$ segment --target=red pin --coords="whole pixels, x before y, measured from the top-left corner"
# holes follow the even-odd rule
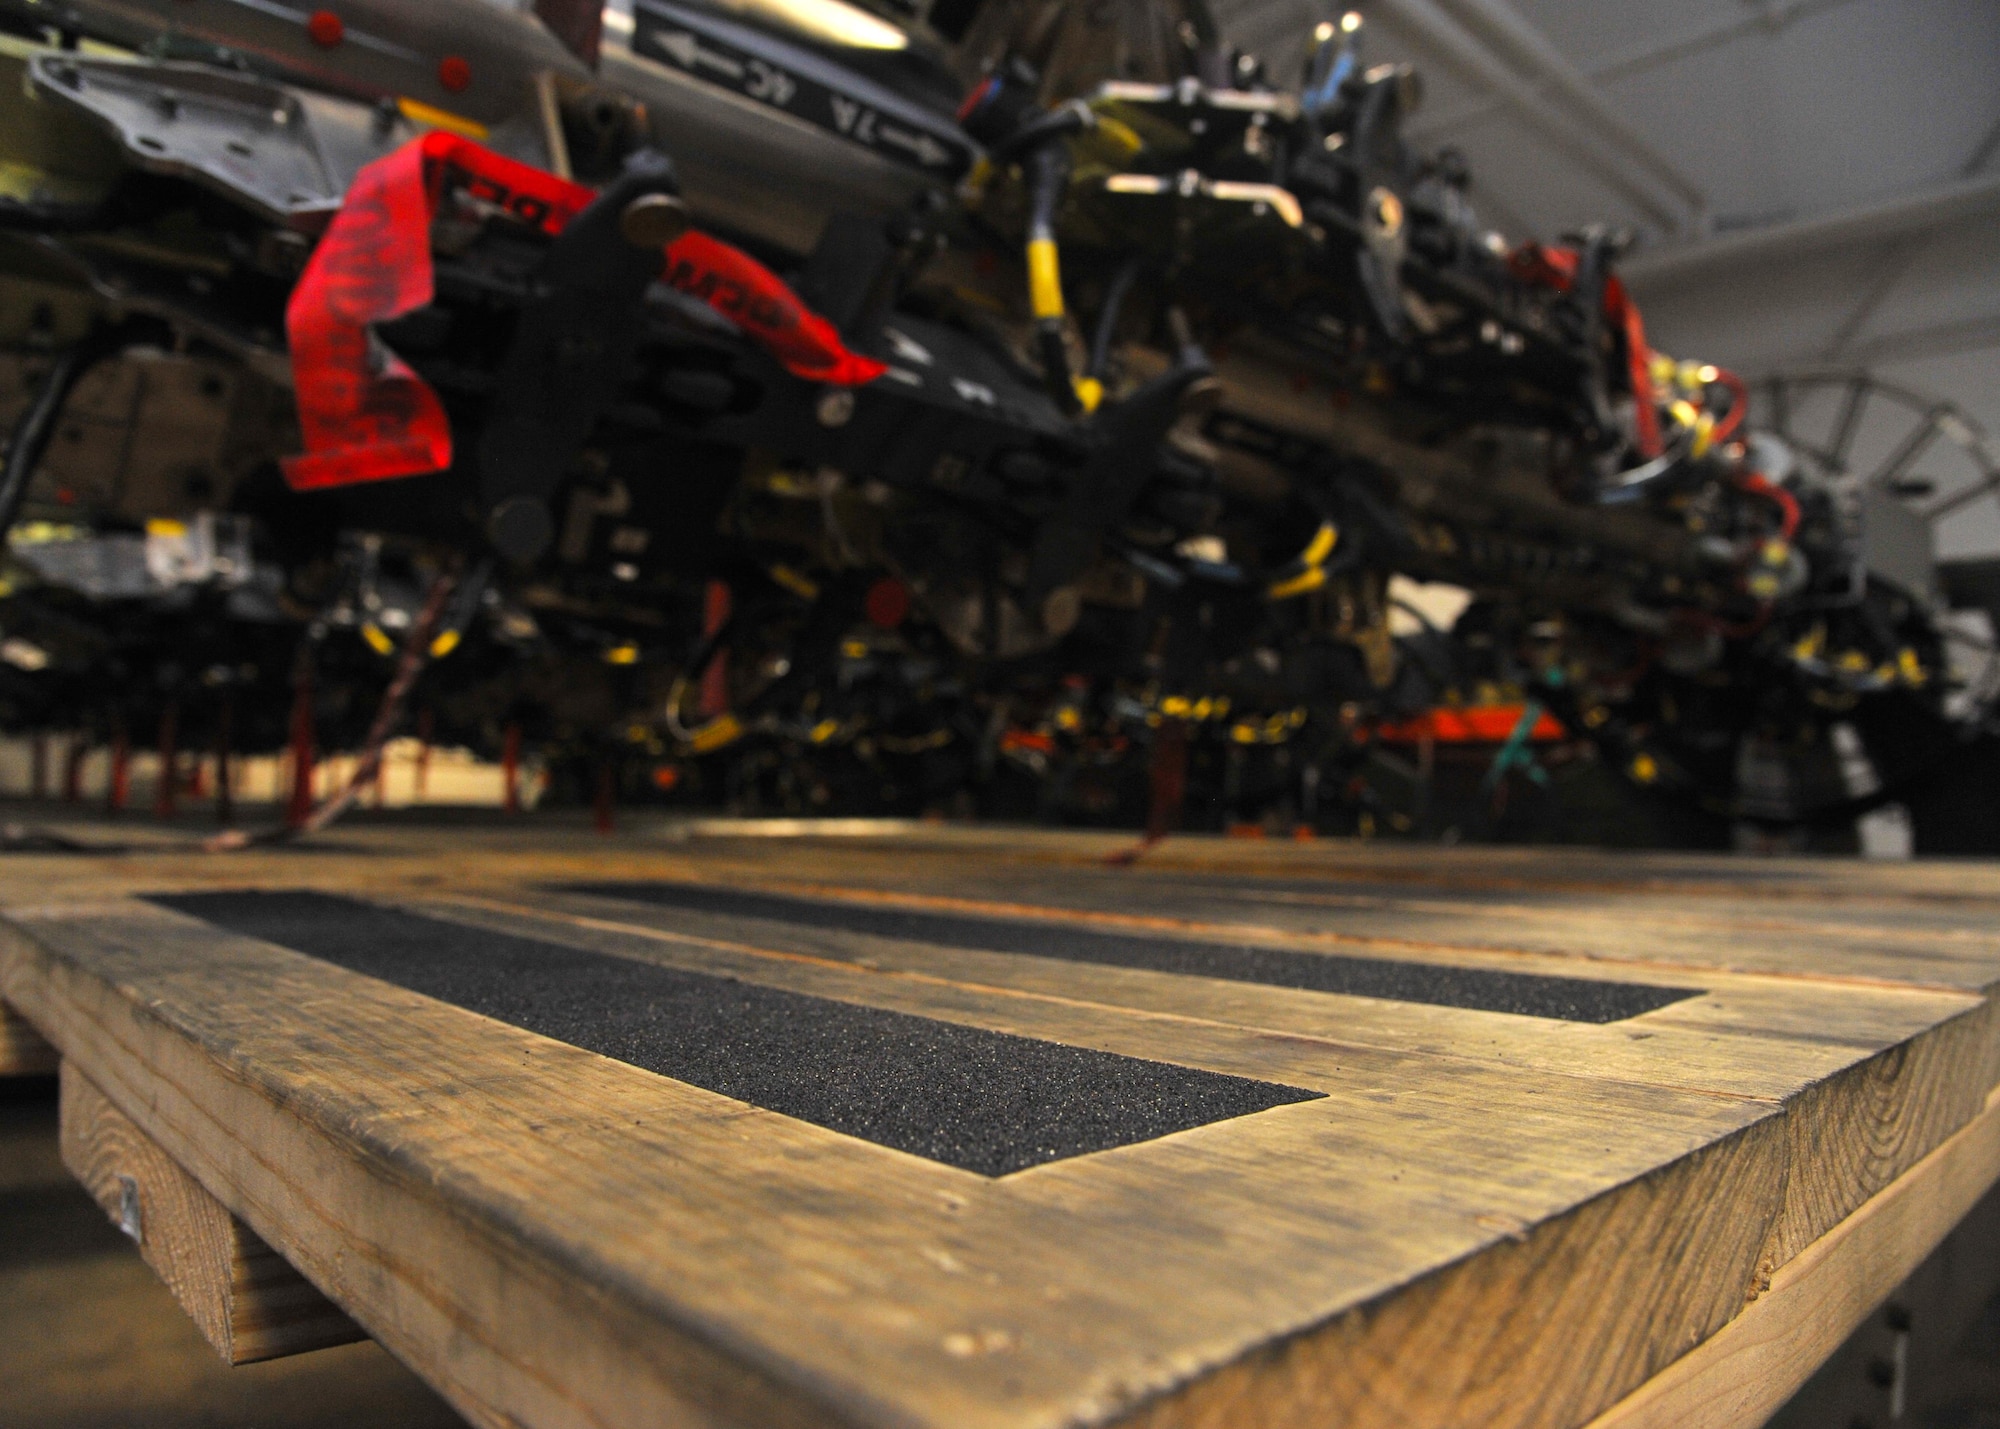
[[[329,10],[318,10],[309,17],[306,24],[308,35],[314,43],[324,48],[334,48],[344,40],[344,24],[338,15]]]

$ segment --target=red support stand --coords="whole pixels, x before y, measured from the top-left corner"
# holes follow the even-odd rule
[[[313,808],[314,730],[314,695],[311,665],[303,660],[295,679],[295,699],[291,718],[290,749],[292,780],[286,812],[286,828],[301,829],[310,817]]]
[[[234,707],[233,695],[225,693],[218,713],[215,742],[215,811],[218,824],[226,826],[233,820],[233,781],[232,758]]]
[[[522,731],[518,723],[509,722],[504,733],[502,759],[503,781],[503,806],[505,814],[514,815],[521,811],[519,782],[522,745]]]
[[[163,820],[172,818],[177,811],[178,777],[178,702],[170,699],[164,707],[160,719],[158,737],[159,774],[156,787],[153,813],[155,817]]]
[[[130,740],[122,724],[115,729],[111,747],[111,762],[107,792],[107,813],[114,815],[121,813],[127,806],[130,790]]]
[[[1186,724],[1180,720],[1168,719],[1160,725],[1155,734],[1150,765],[1150,799],[1146,831],[1141,841],[1131,848],[1112,854],[1107,861],[1114,865],[1129,865],[1177,829],[1181,819],[1185,796],[1188,746]]]
[[[596,793],[594,804],[594,827],[599,834],[610,835],[615,829],[615,767],[612,760],[605,758],[599,761]]]
[[[1150,771],[1151,795],[1146,836],[1148,844],[1157,844],[1179,826],[1185,796],[1187,753],[1187,732],[1185,724],[1177,719],[1164,722],[1158,731]]]
[[[699,695],[698,712],[703,719],[714,719],[728,712],[728,651],[724,649],[714,652],[703,674]],[[704,638],[715,635],[728,620],[732,609],[732,595],[728,585],[720,581],[709,581],[705,593],[703,628]]]
[[[418,750],[414,775],[414,800],[421,803],[427,797],[428,777],[431,749],[435,726],[434,713],[430,708],[424,708],[419,713],[417,721]]]

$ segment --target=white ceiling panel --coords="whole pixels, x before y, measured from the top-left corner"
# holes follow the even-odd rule
[[[1716,237],[1766,229],[1775,248],[1647,278],[1643,297],[1649,329],[1662,349],[1761,373],[1834,361],[1859,366],[1954,402],[1989,431],[2000,431],[2000,213],[1994,210],[1803,252],[1786,251],[1785,225],[1820,220],[2000,171],[2000,0],[1511,0],[1514,13],[1534,27],[1652,151],[1663,154],[1703,191]],[[1480,7],[1510,0],[1361,0],[1367,61],[1411,59],[1428,75],[1429,100],[1410,130],[1427,148],[1450,142],[1468,153],[1481,214],[1511,236],[1550,238],[1594,220],[1634,228],[1664,252],[1684,239],[1644,215],[1630,195],[1588,167],[1490,84],[1430,53],[1385,12],[1444,15],[1463,35]],[[1235,35],[1274,60],[1278,73],[1294,73],[1301,36],[1345,7],[1302,0],[1218,0],[1216,11]],[[2000,549],[2000,505],[1954,524],[1948,539],[1953,551]],[[1485,50],[1522,78],[1524,61]],[[1538,83],[1540,98],[1562,108],[1554,89]]]

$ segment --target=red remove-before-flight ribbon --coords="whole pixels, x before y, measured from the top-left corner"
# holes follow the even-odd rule
[[[429,229],[445,189],[460,188],[553,236],[596,197],[594,191],[442,131],[427,135],[361,169],[295,288],[287,309],[287,326],[305,453],[282,462],[286,480],[299,491],[439,472],[453,463],[450,422],[437,393],[374,335],[372,327],[429,305],[436,295]],[[705,234],[690,231],[665,249],[663,277],[679,290],[699,297],[769,351],[789,371],[805,380],[851,386],[873,381],[886,367],[847,348],[830,322],[807,307],[777,275],[745,253]]]
[[[869,383],[887,371],[885,364],[847,349],[832,323],[810,309],[780,278],[749,255],[704,233],[690,230],[666,248],[665,281],[680,291],[700,298],[759,342],[794,376],[847,387]]]

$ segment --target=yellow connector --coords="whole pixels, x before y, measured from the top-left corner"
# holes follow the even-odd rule
[[[1267,590],[1267,597],[1274,601],[1287,599],[1306,594],[1321,588],[1326,584],[1328,577],[1323,567],[1314,566],[1294,577],[1274,584]]]
[[[1301,564],[1310,567],[1321,566],[1333,552],[1339,539],[1338,529],[1330,522],[1323,522],[1300,559]]]
[[[783,564],[777,564],[769,567],[769,574],[776,583],[792,593],[807,601],[817,600],[820,592],[818,585],[802,574]]]
[[[1061,285],[1058,246],[1052,238],[1038,238],[1030,241],[1027,247],[1027,258],[1031,307],[1034,317],[1039,320],[1062,319],[1065,315],[1065,304]]]
[[[724,715],[706,724],[694,732],[689,741],[690,751],[697,755],[709,753],[735,742],[745,732],[741,722],[733,715]]]
[[[397,101],[397,107],[402,116],[411,122],[429,128],[442,130],[482,142],[490,136],[490,129],[482,123],[404,96]]]

